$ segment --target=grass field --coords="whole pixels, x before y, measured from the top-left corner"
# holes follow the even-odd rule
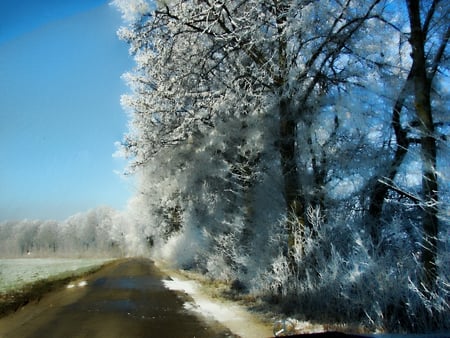
[[[109,260],[105,259],[81,259],[37,258],[20,258],[18,259],[0,259],[0,293],[7,293],[22,288],[24,285],[53,277],[67,275],[82,274],[95,267],[103,264]]]
[[[73,279],[87,274],[96,270],[103,265],[112,260],[110,259],[74,259],[52,258],[19,258],[17,259],[0,259],[0,317],[12,312],[31,301],[39,299],[46,293],[54,289],[69,283]]]

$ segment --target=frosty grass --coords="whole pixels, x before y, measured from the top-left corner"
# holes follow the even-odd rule
[[[0,259],[0,294],[19,289],[26,284],[56,276],[66,274],[81,274],[110,260],[108,259],[65,259],[43,258],[21,258],[17,259]]]

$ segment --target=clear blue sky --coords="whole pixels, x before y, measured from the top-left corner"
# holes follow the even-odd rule
[[[117,39],[116,32],[121,23],[120,13],[106,1],[92,0],[23,0],[18,1],[0,1],[0,220],[11,219],[63,219],[73,214],[101,205],[108,205],[118,209],[124,208],[131,194],[130,184],[114,172],[123,170],[124,161],[112,157],[115,150],[114,142],[120,141],[126,129],[126,116],[120,105],[120,95],[128,91],[120,75],[133,67],[126,44]]]

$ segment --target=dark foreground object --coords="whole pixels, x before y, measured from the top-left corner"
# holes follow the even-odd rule
[[[102,269],[88,278],[86,286],[75,284],[74,288],[66,288],[45,297],[37,304],[30,304],[16,313],[0,320],[0,337],[5,338],[39,338],[43,337],[54,338],[87,337],[91,338],[138,337],[194,337],[200,338],[221,337],[232,337],[231,332],[214,322],[207,323],[198,317],[184,310],[183,301],[177,293],[165,289],[161,281],[163,276],[150,260],[142,259],[131,259],[119,261]]]
[[[323,333],[317,333],[305,334],[289,336],[289,337],[312,338],[367,338],[367,336],[356,335],[340,333],[341,332],[325,332]]]
[[[398,335],[392,334],[394,335],[386,334],[387,335],[379,334],[381,335],[376,334],[360,335],[346,334],[338,332],[326,332],[322,333],[317,333],[307,334],[293,335],[288,337],[292,338],[296,337],[301,338],[384,338],[382,337],[392,338],[396,337],[401,338],[411,337],[412,338],[450,338],[450,334],[441,333],[433,334],[424,334]]]

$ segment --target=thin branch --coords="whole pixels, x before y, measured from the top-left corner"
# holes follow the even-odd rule
[[[429,10],[427,14],[427,16],[424,22],[424,24],[422,30],[423,31],[425,35],[424,39],[426,40],[426,37],[428,34],[430,24],[436,9],[436,6],[440,0],[433,0],[433,1]]]
[[[450,25],[448,25],[446,32],[444,35],[438,50],[433,61],[430,73],[429,72],[429,77],[430,84],[433,79],[436,73],[441,61],[443,56],[444,56],[445,50],[450,38]]]
[[[377,180],[386,186],[391,190],[396,192],[402,196],[406,197],[418,204],[422,204],[424,202],[421,198],[414,195],[404,190],[398,186],[393,181],[386,177],[382,179]]]

